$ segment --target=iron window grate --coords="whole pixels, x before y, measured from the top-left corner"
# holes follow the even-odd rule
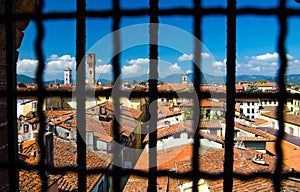
[[[1,163],[1,167],[9,166],[9,183],[11,191],[18,190],[18,168],[39,170],[43,183],[43,191],[47,190],[47,183],[46,170],[58,171],[70,171],[77,172],[79,180],[78,187],[79,191],[86,191],[86,175],[97,173],[104,173],[113,176],[114,190],[119,191],[120,178],[122,175],[133,174],[148,178],[150,191],[156,191],[156,176],[169,176],[177,178],[189,178],[193,180],[193,191],[197,191],[197,183],[199,178],[224,179],[224,191],[232,191],[233,178],[247,180],[257,177],[272,178],[276,192],[280,190],[281,180],[291,176],[300,177],[300,173],[282,173],[282,150],[280,145],[284,135],[283,109],[286,98],[300,98],[299,95],[286,94],[284,76],[287,66],[287,62],[285,46],[285,41],[287,30],[287,19],[292,16],[300,17],[300,10],[287,8],[285,0],[281,0],[277,8],[268,9],[254,8],[236,8],[236,1],[227,1],[227,8],[201,8],[201,1],[194,0],[194,8],[159,9],[157,0],[149,0],[150,9],[121,10],[118,0],[113,0],[113,9],[104,11],[86,11],[86,0],[77,0],[77,12],[64,12],[42,13],[44,1],[38,0],[37,13],[15,15],[15,1],[6,1],[6,14],[1,16],[1,22],[6,22],[6,42],[7,74],[16,74],[15,68],[16,58],[15,53],[15,36],[16,32],[15,21],[25,19],[30,19],[34,21],[38,30],[35,46],[39,62],[36,78],[38,85],[38,90],[33,92],[16,93],[16,75],[7,76],[7,91],[1,91],[1,95],[7,96],[7,104],[9,109],[16,109],[16,96],[34,96],[38,98],[38,115],[42,122],[45,118],[42,109],[42,105],[45,97],[55,95],[71,95],[66,92],[49,92],[44,89],[42,80],[44,68],[42,44],[44,33],[43,21],[51,19],[76,19],[76,61],[78,65],[85,54],[86,18],[100,18],[113,17],[112,31],[119,29],[120,19],[124,16],[134,17],[148,15],[150,19],[148,23],[159,23],[158,16],[183,15],[189,15],[194,17],[194,36],[201,40],[201,22],[203,17],[209,15],[225,15],[227,19],[227,98],[227,108],[226,112],[227,118],[224,172],[213,175],[197,170],[200,163],[198,159],[199,141],[199,135],[195,134],[193,154],[193,170],[186,173],[176,173],[165,171],[158,171],[156,167],[151,168],[149,174],[145,172],[136,170],[122,170],[116,166],[111,170],[102,169],[86,170],[86,147],[81,136],[77,134],[78,155],[77,160],[78,166],[58,168],[46,166],[44,162],[45,156],[45,151],[42,138],[46,125],[41,124],[39,136],[39,143],[41,150],[41,160],[37,166],[20,164],[17,159],[16,118],[14,110],[8,111],[9,142],[9,163]],[[278,49],[280,61],[280,68],[278,72],[280,90],[278,94],[248,94],[235,92],[236,27],[236,17],[240,15],[250,15],[268,16],[272,15],[278,17],[280,33],[278,39]],[[234,116],[234,104],[235,98],[244,98],[242,97],[255,98],[259,97],[270,98],[278,97],[279,105],[277,113],[279,121],[279,131],[276,142],[277,161],[275,172],[271,173],[266,172],[247,175],[233,173],[233,134]],[[157,26],[149,24],[150,40],[150,78],[157,79],[157,60],[158,56],[157,37]],[[172,93],[157,93],[157,81],[149,80],[150,93],[132,93],[138,96],[148,96],[153,102],[160,96],[172,95]],[[77,98],[79,108],[77,112],[77,122],[81,122],[78,126],[85,127],[84,113],[85,98]],[[195,60],[194,67],[195,74],[199,73],[200,57],[200,46],[195,42],[194,49]],[[115,81],[120,73],[120,54],[115,54],[113,61],[113,72]],[[120,37],[117,32],[114,37],[114,52],[118,53],[120,49]],[[156,130],[150,134],[152,148],[156,145]],[[114,122],[114,138],[118,143],[118,122]],[[198,99],[208,97],[208,94],[196,89]],[[201,81],[200,77],[195,75],[194,87],[199,87]],[[111,91],[99,91],[95,95],[110,95]],[[150,159],[156,161],[156,151],[151,151]],[[78,83],[84,83],[84,76],[77,75]],[[118,98],[115,98],[114,107],[118,109]]]

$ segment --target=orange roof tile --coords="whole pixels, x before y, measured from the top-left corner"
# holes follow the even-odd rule
[[[54,137],[54,167],[75,166],[77,165],[76,158],[77,160],[77,152],[76,147],[70,144],[70,142]],[[112,160],[112,155],[100,152],[90,151],[86,151],[87,163],[87,169],[100,168],[108,168]],[[55,181],[57,183],[59,190],[77,190],[77,174],[73,173],[63,173],[59,179]],[[31,190],[35,187],[39,187],[34,183],[40,183],[42,182],[35,179],[28,182],[28,178],[33,178],[35,174],[35,171],[29,171],[25,173],[29,175],[27,176],[24,175],[24,172],[20,172],[20,188],[29,189],[25,191]],[[102,174],[91,175],[87,176],[87,188],[89,192],[94,186],[99,179]],[[23,149],[22,154],[27,154],[28,152],[32,152],[36,150],[35,142]],[[50,181],[53,175],[49,174]]]

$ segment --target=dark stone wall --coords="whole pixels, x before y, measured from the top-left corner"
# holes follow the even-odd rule
[[[0,162],[8,162],[8,134],[9,127],[7,127],[7,105],[6,98],[0,95]],[[5,22],[1,22],[0,25],[0,89],[5,91],[7,89],[6,84],[6,37]],[[36,8],[37,0],[16,0],[16,14],[25,13],[34,13]],[[16,21],[16,46],[17,50],[21,45],[24,35],[24,31],[29,24],[29,20],[22,21]],[[9,191],[9,183],[8,181],[9,177],[7,168],[0,168],[0,191]],[[5,14],[5,0],[0,0],[0,14]],[[18,58],[18,52],[16,49],[16,55]]]

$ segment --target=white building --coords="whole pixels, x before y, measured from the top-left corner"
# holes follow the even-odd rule
[[[72,84],[72,69],[68,67],[64,70],[64,84]]]
[[[260,104],[259,99],[248,99],[244,98],[246,99],[240,99],[236,101],[236,105],[237,111],[239,111],[241,115],[249,119],[258,119],[259,117],[259,110]]]
[[[87,58],[87,68],[88,84],[93,85],[95,84],[95,69],[96,61],[96,57],[95,53],[88,53]]]

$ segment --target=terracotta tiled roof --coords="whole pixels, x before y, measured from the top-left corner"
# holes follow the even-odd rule
[[[259,172],[272,172],[275,168],[276,157],[270,156],[266,154],[263,154],[267,165],[260,165],[253,162],[252,159],[256,154],[262,154],[250,149],[243,150],[242,155],[239,149],[234,148],[234,171],[238,173],[247,174]],[[218,173],[223,171],[224,153],[224,148],[219,150],[207,150],[206,152],[199,155],[200,166],[199,169],[212,174]],[[173,149],[165,152],[165,154],[158,154],[158,162],[161,162],[161,157],[173,159],[170,161],[166,160],[165,166],[159,163],[158,164],[158,170],[166,169],[167,170],[173,170],[175,162],[177,172],[181,173],[193,170],[192,169],[192,162],[191,155],[187,156],[190,158],[183,157],[173,158],[169,156],[172,156],[174,152],[187,150],[186,146],[181,148],[177,147]],[[244,192],[255,191],[274,191],[271,179],[260,178],[256,178],[244,181],[233,178],[233,191],[240,191]],[[187,182],[187,179],[173,179],[166,177],[157,177],[157,191],[178,191],[178,185]],[[130,176],[130,177],[123,191],[147,191],[148,183],[148,179],[135,176]],[[211,191],[223,191],[223,179],[214,180],[204,179],[208,184]],[[300,183],[289,180],[284,180],[281,187],[287,191],[298,191],[300,188]],[[136,167],[140,170],[148,171],[148,154],[143,152],[138,162]],[[284,166],[284,171],[290,171],[290,167]],[[191,153],[193,151],[189,149]]]
[[[237,101],[248,102],[254,102],[259,103],[259,99],[257,98],[258,99],[254,98],[241,98],[237,99]]]
[[[249,149],[243,150],[241,158],[241,154],[240,149],[234,148],[234,163],[233,168],[235,172],[243,174],[247,174],[266,171],[266,172],[270,172],[274,171],[276,158],[268,155],[263,153],[265,161],[269,165],[260,165],[253,162],[252,157],[259,152]],[[220,149],[200,155],[199,159],[200,163],[200,170],[213,174],[218,173],[223,171],[224,149]],[[257,178],[243,181],[233,178],[233,191],[242,191],[246,192],[253,191],[274,191],[271,179]],[[213,180],[205,179],[209,186],[211,191],[223,191],[223,179]],[[177,163],[177,168],[178,172],[186,172],[192,169],[192,160],[186,160]],[[300,191],[300,183],[289,180],[282,183],[282,187],[288,191],[292,191],[296,189]],[[290,171],[290,167],[284,166],[284,171]],[[182,180],[179,181],[182,183]]]
[[[289,166],[294,168],[296,171],[300,172],[300,163],[299,165],[300,157],[300,138],[286,133],[281,143],[282,148],[283,152],[283,163],[284,163]],[[275,140],[278,132],[279,131],[273,128],[268,128],[262,127],[264,128],[258,128],[260,129],[267,132],[268,135]],[[275,155],[276,155],[275,144],[275,142],[270,142],[269,144],[268,142],[266,147],[268,151],[269,152]]]
[[[39,118],[38,117],[34,117],[30,119],[26,119],[25,121],[31,124],[38,123],[39,122]]]
[[[221,136],[216,136],[205,132],[200,130],[199,132],[200,136],[201,136],[208,139],[209,140],[211,140],[221,144],[224,144],[225,143]]]
[[[258,85],[258,87],[278,87],[278,85],[274,82],[268,82]]]
[[[73,113],[73,111],[69,110],[46,110],[45,112],[45,116],[50,117],[48,118],[52,118],[61,117],[61,116]]]
[[[53,143],[54,141],[54,166],[57,167],[72,166],[76,166],[77,152],[76,147],[70,144],[70,142],[58,138],[54,138]],[[91,151],[86,151],[87,167],[88,169],[99,168],[107,168],[110,164],[112,159],[112,155],[99,152]],[[64,191],[72,191],[77,189],[77,174],[73,173],[63,173],[59,179],[59,180],[55,181],[58,186],[59,190]],[[24,172],[20,172],[20,188],[29,189],[25,191],[29,191],[34,188],[32,187],[41,186],[37,183],[41,183],[41,181],[36,179],[32,180],[31,185],[28,185],[28,178],[35,178],[36,172],[34,171],[26,171]],[[87,176],[87,188],[89,192],[92,189],[101,176],[103,174],[99,174],[95,175],[91,175]],[[30,153],[36,151],[35,142],[32,142],[29,146],[25,147],[21,153],[24,154]],[[53,175],[49,174],[49,180],[53,179]],[[23,174],[26,173],[26,175]]]
[[[200,103],[200,106],[203,107],[225,107],[224,103],[220,101],[215,101],[208,99],[202,99]],[[194,106],[194,102],[193,101],[190,101],[182,103],[178,106],[185,107],[192,107]]]
[[[181,147],[170,148],[166,150],[162,151],[158,151],[157,158],[158,171],[159,170],[172,170],[174,167],[174,162],[177,162],[188,159],[191,159],[192,155],[192,146],[190,143],[189,145],[179,146]],[[123,191],[126,192],[130,192],[147,191],[148,184],[148,180],[145,178],[140,177],[136,176],[130,176],[126,185]],[[136,165],[134,169],[146,171],[148,171],[149,163],[149,154],[144,150],[138,160]],[[157,182],[157,191],[167,191],[169,181],[171,181],[166,177],[158,177]],[[172,189],[169,188],[169,191],[173,191],[178,190],[177,187]]]
[[[184,123],[176,123],[178,124],[173,124],[169,126],[171,127],[166,127],[158,128],[157,131],[157,138],[158,140],[164,137],[170,136],[176,134],[174,133],[184,132],[188,132],[192,133],[193,131],[192,127],[188,124]],[[144,142],[148,142],[149,140],[149,136],[147,135],[144,140]]]
[[[75,114],[73,113],[75,112],[67,112],[69,113],[65,113],[64,115],[53,117],[53,120],[51,122],[52,124],[57,125],[58,125],[65,122],[66,121],[73,119]]]
[[[235,84],[236,91],[237,90],[243,90],[243,86],[240,84]]]
[[[287,114],[286,112],[284,115],[284,121],[288,123],[294,124],[295,125],[300,126],[299,115]],[[269,111],[271,112],[262,113],[261,115],[271,118],[275,119],[279,119],[277,117],[276,111]]]
[[[210,100],[206,99],[202,99],[200,102],[200,106],[203,107],[224,107],[224,104],[220,102]]]
[[[124,107],[120,109],[121,115],[127,116],[132,118],[137,119],[141,116],[142,113],[143,112],[137,109]]]
[[[268,121],[264,119],[255,119],[253,123],[252,124],[256,126],[262,126],[268,123]]]
[[[174,106],[171,106],[171,103],[167,102],[159,102],[158,105],[158,119],[166,118],[167,117],[171,117],[177,115],[181,115],[182,111],[179,108],[175,109]]]
[[[221,128],[221,121],[219,120],[200,120],[200,125],[199,123],[200,128]]]
[[[186,84],[174,83],[165,83],[158,86],[158,91],[161,92],[176,91],[174,92],[178,91],[182,91],[188,88],[188,87],[192,87]]]
[[[235,128],[243,130],[254,134],[268,139],[268,137],[265,132],[260,130],[261,129],[256,128],[243,125],[242,125],[237,122],[235,122]]]

